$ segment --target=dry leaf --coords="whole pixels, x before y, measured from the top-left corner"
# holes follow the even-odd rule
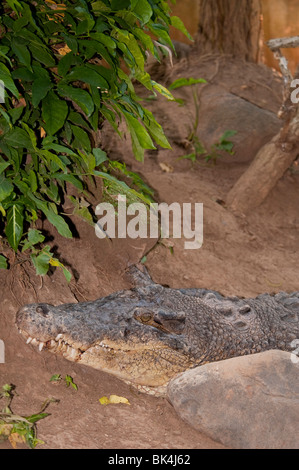
[[[58,53],[63,56],[64,56],[70,52],[72,50],[66,45],[63,47],[58,49]]]
[[[0,443],[1,441],[6,439],[10,436],[13,426],[12,424],[8,424],[4,423],[0,425]]]
[[[160,168],[165,172],[170,173],[174,171],[174,168],[169,164],[164,162],[160,162],[162,163],[159,163]]]
[[[103,405],[113,404],[117,404],[122,403],[130,405],[129,401],[125,398],[120,396],[114,395],[110,395],[110,397],[104,396],[99,399],[99,402]]]
[[[130,405],[129,400],[124,397],[119,396],[115,395],[110,395],[109,399],[110,403],[116,404],[121,403],[122,403]]]
[[[13,434],[12,432],[8,438],[8,439],[13,448],[16,449],[18,444],[22,443],[21,444],[26,442],[26,441],[25,437],[15,432]]]

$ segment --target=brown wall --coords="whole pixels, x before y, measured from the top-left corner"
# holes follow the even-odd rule
[[[299,0],[262,0],[263,12],[264,36],[264,41],[274,38],[281,37],[299,35]],[[177,0],[176,5],[172,6],[172,14],[180,17],[183,21],[188,30],[193,37],[196,33],[199,15],[198,0]],[[299,61],[299,48],[294,49],[282,50],[289,61],[290,69],[294,72]],[[264,52],[265,62],[270,66],[278,68],[277,63],[269,49],[265,45]],[[182,33],[172,30],[172,37],[183,42],[190,42]]]

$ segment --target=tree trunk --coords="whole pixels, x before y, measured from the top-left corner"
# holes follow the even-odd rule
[[[262,18],[261,0],[199,0],[199,23],[198,32],[195,45],[200,55],[210,53],[231,54],[236,57],[242,58],[247,61],[255,62],[259,62],[261,58]]]
[[[287,122],[276,137],[262,147],[249,167],[239,179],[228,194],[226,201],[228,207],[233,211],[245,215],[260,205],[274,187],[278,181],[296,158],[299,152],[299,107],[296,114],[288,124]]]

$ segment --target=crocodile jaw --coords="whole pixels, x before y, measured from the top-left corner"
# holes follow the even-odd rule
[[[189,357],[166,346],[156,345],[151,343],[144,345],[132,345],[129,347],[127,343],[116,343],[109,340],[102,340],[88,347],[74,342],[68,335],[60,333],[53,339],[46,339],[42,340],[38,338],[30,336],[25,330],[18,328],[19,332],[26,339],[26,343],[34,346],[40,351],[47,350],[53,353],[61,355],[70,361],[79,363],[111,374],[137,387],[140,391],[157,395],[163,395],[164,388],[172,377],[194,365]]]

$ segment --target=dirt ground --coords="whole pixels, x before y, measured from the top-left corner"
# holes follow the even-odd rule
[[[5,343],[5,363],[0,365],[0,386],[8,382],[16,386],[16,394],[11,406],[15,413],[26,415],[38,412],[45,399],[51,396],[60,399],[59,403],[50,404],[48,411],[51,415],[38,423],[38,437],[44,441],[43,449],[217,449],[223,446],[191,428],[180,419],[166,399],[141,394],[113,376],[66,360],[44,350],[40,353],[32,346],[26,344],[14,325],[15,314],[19,307],[30,302],[46,302],[56,304],[94,299],[131,286],[125,272],[129,264],[137,262],[146,254],[146,265],[155,282],[177,288],[186,287],[210,288],[229,295],[254,296],[260,293],[298,290],[299,178],[296,164],[287,172],[260,207],[245,217],[233,215],[225,206],[225,199],[229,190],[254,157],[257,148],[275,133],[276,113],[280,105],[281,83],[278,74],[269,69],[226,59],[208,57],[201,61],[189,60],[163,71],[166,84],[179,77],[207,78],[209,83],[201,92],[200,122],[198,135],[215,139],[213,116],[207,112],[214,106],[216,116],[221,115],[222,93],[228,93],[256,111],[267,110],[268,114],[258,129],[254,129],[256,118],[248,121],[238,115],[238,105],[229,122],[223,117],[221,133],[229,128],[237,130],[234,156],[219,158],[216,164],[196,163],[177,158],[187,153],[183,142],[193,118],[194,109],[191,90],[182,89],[175,95],[186,100],[186,105],[181,107],[162,98],[146,103],[163,126],[172,146],[172,150],[148,151],[143,164],[133,159],[128,140],[120,141],[106,126],[102,132],[103,143],[110,156],[124,160],[130,169],[139,173],[154,190],[158,202],[203,202],[204,212],[204,242],[199,250],[185,250],[183,239],[173,239],[164,244],[155,240],[101,240],[96,237],[93,228],[75,216],[71,218],[77,229],[77,236],[70,240],[62,239],[50,225],[44,223],[43,228],[47,230],[49,242],[64,263],[71,268],[74,275],[69,286],[58,269],[44,278],[37,277],[29,262],[20,263],[7,252],[12,266],[10,270],[0,272],[1,297],[0,302],[0,338]],[[101,406],[99,398],[110,393],[126,397],[131,404]],[[78,391],[50,381],[52,374],[71,375],[78,387]],[[0,443],[0,449],[10,448],[10,443]],[[95,198],[100,202],[100,192]],[[250,118],[250,109],[245,116]]]

